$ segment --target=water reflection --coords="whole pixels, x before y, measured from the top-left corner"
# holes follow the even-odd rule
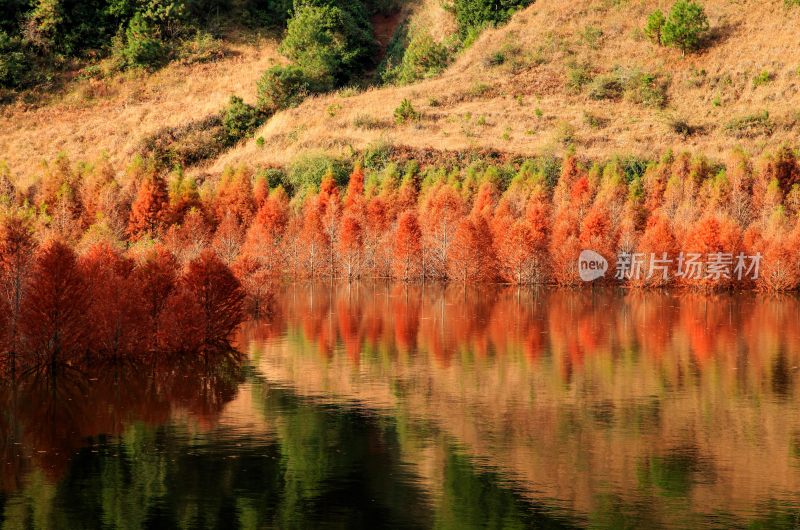
[[[273,321],[246,326],[242,342],[265,377],[324,403],[343,403],[376,411],[401,423],[406,436],[419,438],[402,457],[417,470],[439,503],[446,502],[442,473],[443,462],[424,451],[437,436],[455,441],[478,470],[493,473],[510,489],[535,505],[548,507],[555,514],[569,513],[581,524],[615,528],[625,524],[686,527],[738,525],[777,517],[793,527],[800,489],[797,444],[800,422],[796,382],[800,345],[797,322],[799,305],[797,298],[761,298],[751,294],[704,294],[675,292],[466,290],[457,287],[379,286],[305,286],[288,289]]]
[[[75,367],[52,376],[37,375],[0,383],[0,520],[3,528],[169,528],[304,528],[316,526],[417,528],[528,527],[796,527],[800,516],[800,418],[797,383],[800,349],[798,300],[743,294],[487,289],[373,285],[294,285],[272,291],[266,320],[245,324],[237,341],[244,358],[158,363],[154,366]]]

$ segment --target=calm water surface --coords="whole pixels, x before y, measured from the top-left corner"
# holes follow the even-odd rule
[[[470,290],[436,287],[295,285],[276,290],[267,305],[268,318],[244,325],[237,342],[245,361],[187,365],[156,371],[140,367],[90,369],[0,384],[0,527],[5,528],[532,528],[800,528],[800,323],[799,299],[734,295],[502,289]]]

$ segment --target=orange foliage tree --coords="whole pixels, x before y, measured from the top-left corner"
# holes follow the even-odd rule
[[[131,283],[137,286],[136,293],[140,299],[143,315],[143,328],[148,339],[147,348],[152,354],[157,348],[161,329],[161,320],[169,299],[176,287],[177,279],[177,264],[174,256],[163,247],[158,246],[149,252],[142,263],[138,264],[133,273]]]
[[[22,301],[20,326],[26,353],[41,366],[48,366],[52,369],[69,362],[71,358],[82,353],[86,345],[87,333],[86,319],[89,302],[86,282],[73,251],[64,243],[58,240],[51,240],[43,245],[37,252],[26,293]]]
[[[127,230],[129,237],[133,240],[137,240],[145,236],[155,237],[163,225],[169,221],[169,199],[166,184],[162,178],[156,174],[152,174],[139,185],[136,197],[132,205]]]
[[[438,184],[435,188],[431,189],[423,203],[422,208],[423,250],[429,257],[426,261],[423,275],[443,278],[447,275],[449,249],[454,239],[456,228],[462,218],[464,210],[463,200],[453,187],[447,184]]]
[[[240,252],[243,244],[245,235],[243,226],[235,213],[231,212],[225,215],[215,233],[212,242],[212,246],[217,255],[228,265],[234,263]]]
[[[360,275],[363,250],[363,228],[361,223],[357,216],[348,212],[342,217],[339,241],[339,251],[341,258],[341,262],[348,281]]]
[[[495,280],[497,276],[497,261],[493,246],[490,228],[485,218],[481,215],[475,215],[461,219],[454,235],[452,243],[448,249],[448,274],[450,278],[461,283],[474,282],[490,282]]]
[[[409,281],[418,277],[422,270],[422,234],[416,214],[413,210],[407,210],[400,215],[395,236],[393,270],[395,276],[402,281]]]
[[[634,271],[634,277],[629,280],[632,285],[658,287],[667,285],[673,281],[675,272],[674,262],[678,257],[679,247],[672,230],[670,221],[664,215],[656,214],[650,218],[635,251],[642,256],[638,271]]]
[[[24,217],[17,215],[8,215],[0,223],[0,285],[5,314],[5,331],[2,342],[13,358],[19,351],[20,346],[19,341],[22,302],[26,293],[33,264],[33,258],[36,245],[33,239],[31,223]]]
[[[741,228],[730,217],[713,214],[707,214],[696,222],[683,246],[683,250],[688,260],[691,256],[696,256],[701,265],[696,268],[690,267],[684,261],[681,280],[685,284],[707,288],[728,286],[732,283],[733,271],[735,263],[730,264],[729,272],[719,275],[710,268],[709,262],[721,255],[731,255],[735,258],[742,249],[742,235]]]
[[[84,277],[92,280],[88,284],[88,345],[89,351],[99,355],[115,359],[130,358],[142,352],[146,346],[146,335],[144,331],[144,315],[142,298],[138,293],[140,286],[131,281],[133,276],[134,264],[132,260],[124,257],[117,251],[106,244],[97,244],[80,258],[80,264]]]
[[[609,263],[610,267],[614,267],[616,262],[617,240],[616,227],[613,226],[610,218],[608,209],[604,202],[600,201],[595,203],[586,215],[582,222],[579,237],[581,249],[586,249],[595,251],[602,255]]]
[[[178,287],[171,297],[162,318],[167,325],[161,324],[161,341],[169,352],[184,351],[197,351],[205,354],[230,350],[230,337],[243,319],[243,305],[245,296],[240,283],[231,271],[213,252],[206,250],[196,259],[189,263],[180,279]]]

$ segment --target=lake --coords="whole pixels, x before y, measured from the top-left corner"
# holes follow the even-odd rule
[[[767,297],[749,293],[704,294],[678,291],[570,290],[352,284],[295,284],[272,290],[259,318],[243,325],[235,341],[242,357],[192,362],[156,369],[145,366],[75,367],[52,376],[34,375],[0,383],[0,528],[557,528],[800,528],[800,324],[800,300],[793,296]]]

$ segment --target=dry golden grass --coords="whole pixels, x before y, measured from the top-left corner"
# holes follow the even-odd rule
[[[65,94],[50,104],[32,110],[21,103],[0,109],[0,161],[6,161],[15,177],[26,182],[35,177],[42,160],[50,160],[62,151],[74,159],[94,160],[106,152],[113,166],[122,167],[129,162],[142,138],[165,126],[175,126],[202,118],[221,109],[231,95],[237,94],[249,101],[255,100],[256,82],[262,71],[280,60],[276,50],[277,40],[253,37],[248,43],[240,40],[226,42],[226,57],[214,62],[185,65],[175,63],[151,75],[142,73],[121,75],[108,79],[75,81],[69,85]]]
[[[658,47],[640,33],[648,14],[657,7],[668,9],[672,2],[648,0],[613,2],[609,0],[539,0],[504,27],[487,32],[440,77],[410,86],[372,89],[354,96],[334,95],[312,98],[298,108],[279,113],[256,134],[267,140],[262,148],[252,140],[227,153],[207,168],[216,172],[226,165],[245,163],[284,163],[305,149],[321,149],[343,154],[379,141],[419,148],[431,147],[442,149],[489,148],[523,154],[565,151],[571,142],[584,155],[603,157],[618,153],[652,155],[668,148],[701,152],[713,157],[738,145],[755,154],[784,142],[795,143],[800,126],[800,43],[794,30],[800,23],[800,9],[786,9],[783,0],[729,2],[725,0],[707,0],[704,4],[716,37],[706,50],[683,58],[678,50]],[[656,74],[669,81],[667,105],[663,109],[643,107],[624,98],[618,101],[590,100],[586,90],[577,94],[566,89],[570,64],[587,64],[595,76],[607,73],[617,66]],[[738,138],[724,127],[731,119],[768,111],[773,131]],[[423,117],[419,123],[395,126],[392,113],[403,98],[409,98]],[[508,61],[500,66],[490,66],[486,59],[499,50],[505,50]],[[772,81],[757,87],[752,80],[764,70],[772,74]],[[601,29],[604,35],[594,41],[585,37],[587,26]],[[675,130],[674,123],[683,121],[694,130],[689,136]]]
[[[648,13],[657,7],[668,9],[670,0],[539,0],[504,27],[488,31],[441,76],[411,86],[376,88],[352,95],[352,90],[308,99],[302,106],[277,114],[254,136],[266,139],[263,148],[251,139],[194,171],[220,171],[225,165],[285,163],[306,149],[320,149],[343,155],[377,142],[420,148],[451,149],[489,148],[520,154],[563,153],[571,143],[586,156],[604,157],[618,153],[652,155],[670,148],[704,153],[713,157],[738,145],[755,154],[785,142],[795,144],[800,127],[800,45],[794,29],[800,25],[800,8],[786,9],[783,0],[755,1],[705,0],[706,9],[716,36],[708,49],[683,58],[678,50],[656,47],[640,33]],[[93,159],[105,151],[118,169],[126,165],[142,138],[161,128],[198,120],[221,108],[232,93],[254,100],[256,79],[264,69],[280,60],[274,39],[248,44],[228,44],[232,54],[215,63],[170,66],[154,74],[72,83],[66,95],[46,106],[30,110],[21,105],[0,108],[0,160],[5,160],[18,178],[35,178],[40,162],[65,152],[74,159]],[[589,99],[586,88],[577,94],[567,88],[571,64],[586,64],[594,75],[607,74],[617,66],[652,73],[669,80],[665,108],[646,108],[625,98],[615,101]],[[443,9],[439,0],[418,0],[409,7],[411,27],[425,28],[439,39],[455,30],[452,14]],[[731,134],[724,126],[732,119],[768,111],[773,130],[744,136]],[[409,98],[422,116],[420,122],[397,126],[392,113],[403,98]],[[507,62],[492,67],[488,59],[501,50]],[[767,71],[772,80],[757,87],[753,78]],[[690,126],[692,135],[675,131],[676,122]],[[587,38],[587,28],[600,28],[602,37]]]

